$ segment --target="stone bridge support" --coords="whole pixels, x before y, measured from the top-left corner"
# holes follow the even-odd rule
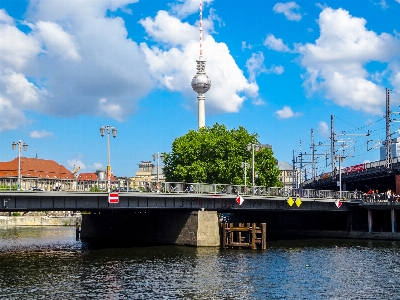
[[[142,245],[151,244],[168,244],[196,246],[219,246],[220,244],[218,220],[216,211],[154,210],[149,210],[145,211],[120,211],[95,213],[82,215],[81,240],[96,243],[126,244]]]

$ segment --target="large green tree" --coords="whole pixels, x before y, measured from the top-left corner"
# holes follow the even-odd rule
[[[245,128],[241,127],[237,129],[228,130],[225,126],[217,123],[212,127],[203,127],[197,131],[191,130],[186,135],[176,138],[173,143],[171,153],[165,153],[164,168],[164,174],[168,182],[194,182],[232,184],[244,184],[244,171],[241,166],[243,161],[251,165],[252,157],[252,152],[247,149],[247,145],[251,143],[258,144],[257,134],[250,134]],[[255,172],[257,175],[255,180],[257,185],[270,186],[280,186],[278,178],[279,172],[276,161],[270,148],[262,148],[258,151],[255,151]],[[251,184],[251,166],[247,171],[247,183]]]

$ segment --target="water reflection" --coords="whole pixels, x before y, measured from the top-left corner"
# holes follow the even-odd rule
[[[336,240],[309,240],[268,242],[268,251],[236,250],[220,250],[216,248],[198,248],[169,246],[118,248],[88,250],[83,244],[75,241],[75,229],[68,227],[56,228],[16,228],[6,232],[0,229],[0,294],[8,299],[224,299],[394,299],[398,297],[396,289],[400,282],[400,263],[399,254],[400,244],[395,242]]]

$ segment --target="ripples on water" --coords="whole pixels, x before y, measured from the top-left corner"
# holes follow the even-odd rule
[[[333,240],[309,240],[268,242],[267,251],[236,250],[221,250],[214,248],[199,248],[168,246],[100,249],[96,250],[89,250],[81,243],[75,241],[75,229],[66,227],[58,228],[16,228],[0,231],[0,298],[11,299],[400,299],[400,262],[399,255],[400,243],[396,242]]]

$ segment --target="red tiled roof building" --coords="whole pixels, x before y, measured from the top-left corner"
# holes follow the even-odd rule
[[[54,190],[75,190],[75,178],[72,172],[71,172],[63,166],[52,160],[48,160],[35,158],[20,157],[21,190],[30,190],[35,186],[47,191]],[[18,158],[16,158],[8,162],[0,162],[0,178],[2,186],[8,186],[11,188],[18,183]]]
[[[52,160],[47,160],[35,158],[20,157],[20,170],[22,178],[34,178],[38,179],[42,178],[49,179],[68,179],[73,180],[74,178],[73,174],[67,169],[63,166]],[[9,162],[0,162],[0,177],[18,177],[18,158],[16,158]]]
[[[96,172],[84,173],[80,173],[77,178],[77,181],[103,181],[107,180],[105,177],[105,175],[103,176],[104,178],[99,178],[99,175],[97,175],[101,172],[106,173],[103,171],[98,171]],[[115,177],[114,176],[111,172],[110,181],[115,181]],[[102,177],[101,175],[100,177]]]

